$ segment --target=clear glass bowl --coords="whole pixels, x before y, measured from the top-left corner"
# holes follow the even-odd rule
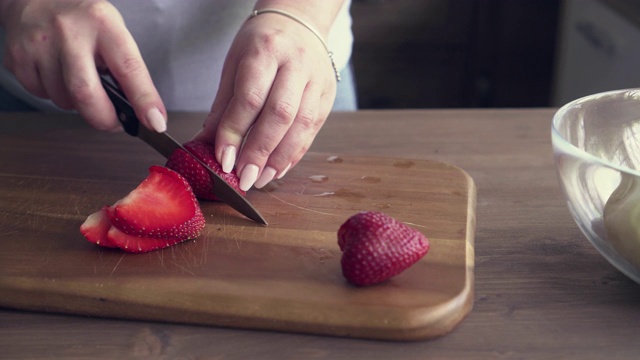
[[[640,89],[625,89],[590,95],[566,104],[555,113],[552,125],[552,141],[557,172],[571,214],[582,231],[597,250],[613,265],[636,282],[640,283]]]

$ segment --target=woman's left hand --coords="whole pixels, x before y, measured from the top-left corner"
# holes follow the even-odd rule
[[[327,52],[322,43],[313,33],[297,22],[279,14],[265,13],[248,20],[239,31],[228,53],[223,70],[219,89],[201,132],[196,135],[196,139],[214,144],[216,157],[225,172],[229,172],[235,167],[240,179],[240,188],[246,191],[254,185],[259,188],[275,178],[280,178],[292,167],[296,165],[307,151],[330,113],[336,94],[336,78]]]

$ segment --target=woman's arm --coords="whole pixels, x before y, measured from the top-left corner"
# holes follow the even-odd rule
[[[229,172],[235,167],[240,177],[240,186],[244,191],[255,185],[260,188],[274,178],[280,178],[299,161],[309,148],[330,112],[336,93],[336,77],[329,54],[318,34],[325,42],[334,20],[343,5],[342,1],[332,0],[286,1],[282,0],[261,0],[256,3],[255,10],[276,9],[291,15],[294,19],[277,13],[267,12],[248,19],[239,31],[227,55],[219,89],[203,128],[196,137],[215,144],[216,156],[223,166],[224,171]],[[300,22],[316,30],[316,34]]]

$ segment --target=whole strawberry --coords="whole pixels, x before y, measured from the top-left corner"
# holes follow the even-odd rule
[[[342,271],[345,278],[354,285],[363,286],[371,285],[385,281],[401,273],[419,260],[428,252],[430,245],[428,239],[421,233],[381,212],[369,212],[361,212],[350,217],[338,230],[338,244],[343,253],[341,260]]]
[[[188,181],[192,188],[194,193],[198,199],[219,201],[219,199],[214,195],[213,190],[214,183],[205,169],[201,164],[182,149],[178,149],[167,159],[166,166],[182,175]],[[196,156],[223,179],[244,196],[245,192],[239,189],[239,179],[235,172],[228,173],[224,173],[221,166],[216,160],[213,146],[199,141],[192,140],[183,144],[184,147]]]

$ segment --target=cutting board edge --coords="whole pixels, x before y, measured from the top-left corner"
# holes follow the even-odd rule
[[[354,324],[346,322],[342,323],[329,323],[325,320],[312,322],[305,318],[296,319],[286,318],[262,317],[249,314],[233,314],[196,311],[185,308],[170,307],[166,309],[161,306],[144,303],[132,303],[122,300],[84,294],[50,291],[44,299],[40,290],[29,287],[11,286],[3,285],[3,289],[11,289],[11,297],[0,298],[0,307],[9,308],[24,311],[39,312],[114,319],[123,319],[164,323],[185,324],[242,329],[284,332],[289,333],[303,333],[328,336],[395,341],[408,341],[425,340],[445,335],[456,327],[473,308],[473,283],[468,277],[465,288],[456,296],[436,306],[421,309],[417,308],[396,311],[390,316],[392,325],[382,323],[378,321]],[[123,304],[127,310],[123,312]],[[373,310],[379,313],[381,309]],[[163,314],[161,319],[159,313]]]

